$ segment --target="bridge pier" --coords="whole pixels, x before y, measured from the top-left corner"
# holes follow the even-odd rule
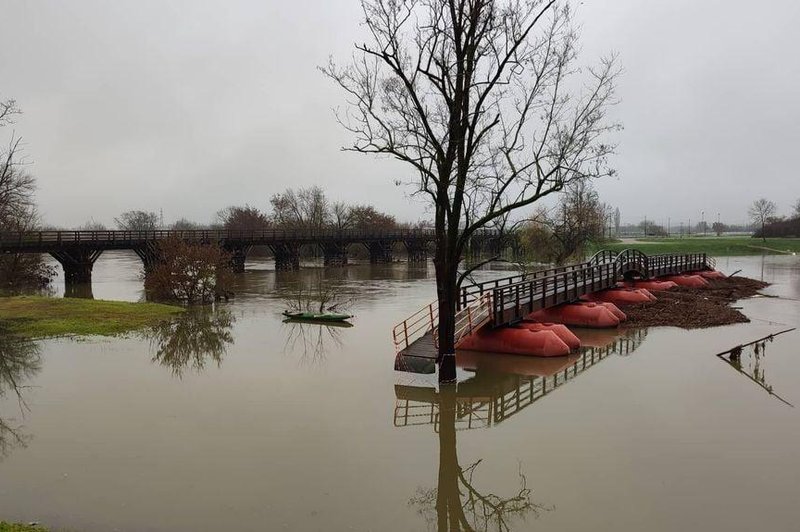
[[[80,292],[85,293],[85,289],[81,290],[75,286],[91,284],[93,264],[102,253],[102,250],[95,250],[84,248],[66,248],[64,249],[50,251],[50,255],[61,264],[64,271],[65,281],[65,295],[71,296]]]
[[[334,267],[348,265],[348,255],[347,250],[348,246],[347,242],[335,241],[333,242],[324,242],[320,244],[323,254],[324,265]]]
[[[364,244],[368,249],[370,257],[370,263],[376,264],[377,263],[388,263],[393,261],[392,241],[373,241],[371,242],[365,242]]]
[[[162,261],[162,254],[157,242],[148,242],[140,246],[137,246],[132,248],[142,261],[144,267],[145,275],[151,272],[155,267],[158,264]]]
[[[276,244],[270,244],[269,246],[273,253],[275,260],[275,266],[277,271],[292,271],[299,270],[299,266],[300,244],[296,243],[280,243]]]
[[[252,249],[252,245],[241,245],[237,246],[227,245],[223,248],[230,254],[230,262],[233,272],[238,273],[244,273],[246,260],[247,256]]]
[[[65,290],[64,297],[73,298],[94,299],[92,285],[90,284],[65,284]]]
[[[426,241],[410,240],[403,241],[407,251],[408,261],[413,263],[418,262],[426,262],[428,257]]]

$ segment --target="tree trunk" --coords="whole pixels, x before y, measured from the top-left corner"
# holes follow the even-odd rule
[[[437,249],[435,261],[439,318],[438,323],[438,356],[437,361],[439,365],[439,383],[454,382],[456,379],[455,346],[455,322],[456,304],[458,296],[457,289],[457,275],[458,259],[450,256],[446,249],[441,249]]]
[[[457,444],[455,424],[456,420],[456,385],[441,386],[439,404],[439,464],[436,505],[437,521],[437,531],[471,530],[464,514],[459,487],[459,478],[460,468],[457,455]]]

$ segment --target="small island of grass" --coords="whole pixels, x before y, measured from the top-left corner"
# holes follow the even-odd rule
[[[87,336],[95,335],[110,336],[121,334],[158,323],[184,311],[182,307],[146,302],[137,303],[73,298],[55,298],[36,296],[0,297],[0,331],[4,334],[33,339],[68,335]]]

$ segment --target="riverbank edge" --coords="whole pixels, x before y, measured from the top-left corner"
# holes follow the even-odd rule
[[[19,523],[11,523],[4,521],[0,521],[0,532],[48,532],[48,529],[42,527],[38,525],[31,525]]]
[[[37,340],[47,338],[71,336],[117,336],[170,319],[185,311],[184,307],[146,302],[129,302],[71,298],[57,298],[41,296],[10,296],[0,298],[0,334],[23,339]]]
[[[627,249],[637,249],[646,254],[689,253],[706,253],[712,257],[733,256],[778,255],[790,255],[800,253],[800,238],[767,238],[765,243],[762,239],[747,237],[720,237],[711,236],[707,237],[661,238],[644,238],[630,242],[619,241],[615,242],[599,243],[593,246],[589,254],[593,253],[602,249],[617,252]]]

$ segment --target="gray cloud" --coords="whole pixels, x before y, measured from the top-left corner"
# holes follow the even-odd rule
[[[0,36],[0,92],[16,98],[25,112],[15,128],[25,139],[39,185],[39,204],[48,222],[71,227],[93,217],[109,224],[118,212],[134,208],[162,209],[168,221],[182,216],[208,222],[215,211],[229,204],[249,203],[266,209],[270,195],[287,187],[320,184],[336,199],[372,203],[409,221],[424,216],[424,209],[392,184],[407,171],[398,163],[339,152],[349,137],[335,122],[331,109],[343,104],[343,96],[315,69],[332,55],[345,61],[361,32],[357,0],[136,2],[6,0],[3,9],[4,26]],[[769,6],[708,0],[644,2],[631,0],[593,0],[577,6],[583,30],[583,59],[588,62],[614,49],[625,70],[614,115],[625,125],[615,163],[621,177],[598,184],[604,200],[619,206],[626,221],[638,221],[643,217],[698,220],[701,210],[732,222],[745,220],[747,203],[762,195],[776,200],[785,212],[800,193],[792,155],[800,141],[796,95],[800,90],[800,65],[795,56],[800,38],[792,25],[800,18],[799,4],[775,0]]]

